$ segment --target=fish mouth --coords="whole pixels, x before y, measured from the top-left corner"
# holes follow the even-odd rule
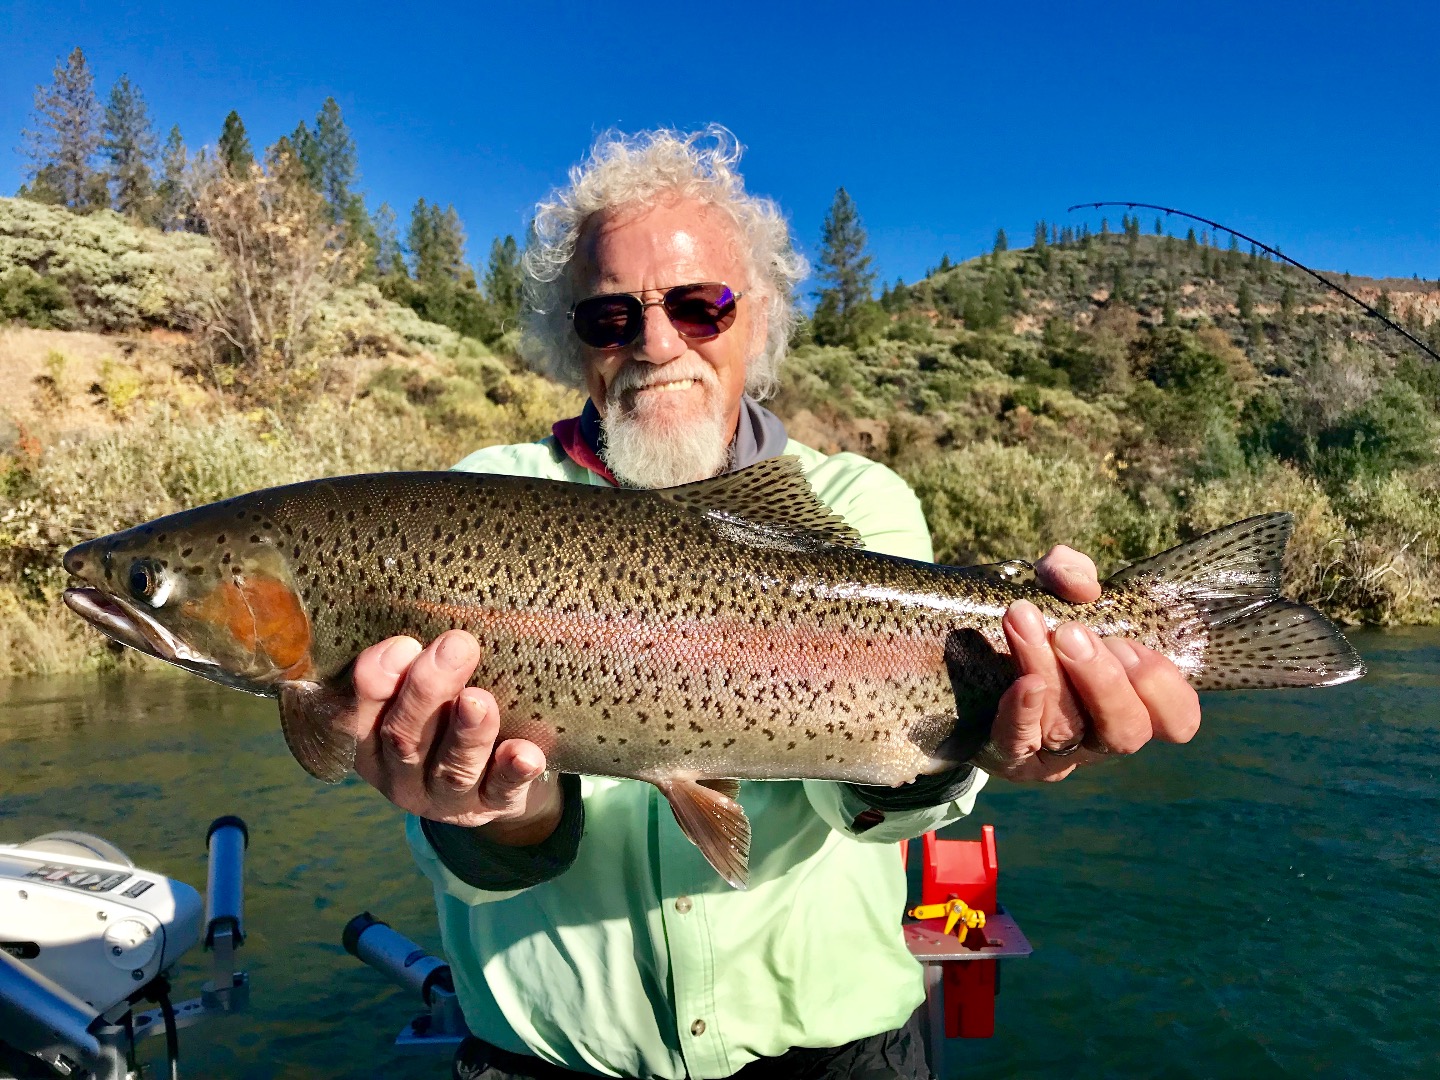
[[[68,607],[106,635],[121,644],[168,662],[193,669],[197,666],[216,668],[215,661],[197,652],[146,613],[119,597],[91,587],[78,587],[65,590],[62,597]]]

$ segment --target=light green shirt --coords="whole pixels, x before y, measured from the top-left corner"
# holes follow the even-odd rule
[[[821,781],[743,782],[739,796],[753,827],[748,892],[729,888],[680,831],[664,798],[648,782],[589,776],[580,778],[586,823],[574,865],[551,881],[517,892],[489,892],[467,885],[443,866],[412,816],[406,835],[419,866],[434,885],[444,947],[469,1029],[490,1043],[583,1072],[630,1077],[726,1078],[757,1057],[779,1055],[794,1046],[834,1046],[901,1026],[923,999],[922,973],[903,943],[900,925],[907,890],[897,843],[968,814],[986,775],[980,771],[959,800],[922,811],[888,812],[883,822],[857,836],[849,826],[865,807],[845,785]],[[799,458],[819,497],[859,531],[871,550],[929,561],[932,546],[917,498],[890,469],[852,454],[825,455],[791,440],[784,451]],[[539,443],[487,448],[467,457],[456,468],[602,484],[606,482],[573,462],[549,438]]]

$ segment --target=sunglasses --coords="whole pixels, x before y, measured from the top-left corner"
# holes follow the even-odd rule
[[[600,349],[615,349],[630,345],[641,333],[646,307],[661,306],[675,329],[683,338],[704,340],[718,336],[732,325],[736,316],[736,303],[745,293],[733,293],[726,284],[718,282],[704,282],[677,286],[666,290],[660,300],[642,301],[637,294],[621,293],[596,295],[576,302],[566,314],[583,344]]]

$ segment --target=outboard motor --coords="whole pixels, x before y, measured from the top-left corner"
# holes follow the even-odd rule
[[[178,1076],[178,1029],[209,1017],[244,1009],[248,999],[248,976],[234,970],[235,951],[243,942],[243,857],[248,838],[243,820],[224,816],[211,824],[208,835],[209,869],[205,904],[192,886],[140,868],[114,845],[83,832],[52,832],[17,845],[0,845],[0,1077],[84,1077],[90,1080],[136,1080],[141,1074],[135,1046],[148,1036],[165,1034],[171,1077]],[[167,975],[182,956],[202,940],[214,957],[213,976],[197,999],[172,1005]],[[146,1001],[158,1004],[157,1010],[139,1009]]]

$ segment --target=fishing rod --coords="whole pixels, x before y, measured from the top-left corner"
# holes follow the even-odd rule
[[[1440,354],[1408,331],[1351,292],[1274,247],[1235,229],[1201,216],[1177,209],[1143,202],[1114,201],[1074,204],[1067,208],[1067,212],[1091,208],[1118,207],[1150,209],[1198,222],[1247,242],[1302,271],[1326,287],[1342,295],[1407,339],[1436,361],[1440,363]]]

